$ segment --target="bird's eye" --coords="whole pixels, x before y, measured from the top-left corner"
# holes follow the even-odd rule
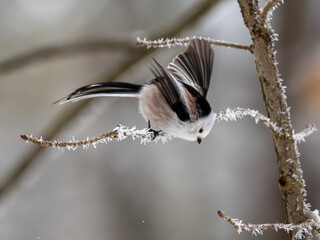
[[[203,129],[201,128],[199,131],[199,133],[203,133]]]

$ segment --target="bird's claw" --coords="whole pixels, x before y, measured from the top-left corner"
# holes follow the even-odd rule
[[[153,140],[158,136],[159,136],[162,131],[160,130],[158,130],[158,131],[151,128],[150,127],[148,131],[153,134],[152,138],[150,139]]]

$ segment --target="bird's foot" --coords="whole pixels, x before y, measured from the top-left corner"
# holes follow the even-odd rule
[[[153,134],[151,141],[152,140],[153,140],[158,136],[159,136],[162,131],[160,130],[158,130],[158,131],[151,128],[150,127],[148,131]]]

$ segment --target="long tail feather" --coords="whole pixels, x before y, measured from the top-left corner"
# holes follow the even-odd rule
[[[54,104],[63,104],[67,102],[73,102],[89,98],[102,97],[136,97],[140,94],[139,93],[143,86],[141,85],[134,84],[121,82],[106,82],[102,83],[99,83],[87,85],[77,89],[73,92],[71,93],[67,96],[53,103]]]

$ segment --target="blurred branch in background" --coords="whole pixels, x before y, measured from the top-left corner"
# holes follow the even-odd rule
[[[184,30],[192,25],[209,11],[214,6],[220,1],[218,0],[206,0],[201,3],[197,3],[196,6],[192,7],[181,16],[177,17],[178,20],[176,25],[173,24],[171,28],[165,32],[159,32],[150,34],[150,38],[157,39],[157,38],[166,37],[170,38],[179,35]],[[42,151],[43,148],[36,147],[25,154],[24,158],[19,161],[17,165],[0,184],[0,201],[10,193],[17,185],[23,176],[23,175],[31,166],[39,161],[46,160],[37,157]],[[89,100],[81,102],[73,108],[71,110],[65,111],[54,119],[47,129],[47,131],[43,135],[45,139],[54,139],[64,126],[73,120],[91,101]],[[123,73],[131,67],[136,64],[149,54],[153,53],[155,49],[144,50],[146,49],[137,49],[136,53],[131,55],[131,59],[121,63],[110,74],[106,74],[104,78],[96,81],[97,82],[101,82],[105,81],[109,82],[114,81]]]
[[[105,51],[116,50],[136,49],[131,41],[126,41],[122,39],[114,39],[111,38],[107,39],[100,39],[94,40],[82,41],[54,46],[43,47],[38,49],[33,50],[13,57],[4,61],[0,62],[0,75],[6,74],[19,69],[45,60],[49,60],[61,57],[71,56],[83,54],[89,54],[100,53]]]

